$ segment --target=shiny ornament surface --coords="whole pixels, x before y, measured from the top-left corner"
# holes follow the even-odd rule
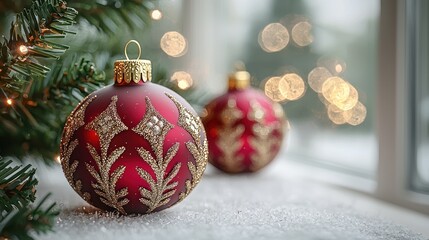
[[[91,94],[82,101],[69,116],[65,125],[61,143],[61,162],[66,178],[75,191],[91,205],[107,210],[114,210],[124,214],[156,212],[169,207],[184,199],[199,182],[207,163],[207,141],[202,123],[192,107],[180,96],[167,88],[150,82],[150,61],[132,63],[135,71],[129,72],[123,67],[124,61],[117,61],[115,65],[115,83]]]
[[[249,87],[248,81],[251,76],[240,71],[233,75],[229,80],[229,89],[227,93],[211,101],[206,107],[206,111],[203,121],[206,131],[209,144],[209,162],[217,168],[228,173],[233,173],[252,172],[260,170],[272,161],[279,152],[288,124],[281,106],[277,103],[273,102],[260,91]]]

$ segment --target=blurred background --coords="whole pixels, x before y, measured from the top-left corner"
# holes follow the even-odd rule
[[[281,103],[286,111],[291,127],[287,142],[285,159],[311,163],[375,180],[377,164],[377,141],[375,127],[378,44],[378,32],[380,9],[380,2],[371,0],[359,1],[359,5],[354,0],[340,1],[254,1],[250,4],[245,0],[223,1],[166,1],[161,0],[155,8],[160,11],[153,12],[152,17],[157,19],[148,33],[141,38],[146,50],[144,56],[166,68],[171,76],[180,71],[188,72],[193,84],[197,89],[214,96],[222,94],[226,91],[227,77],[234,69],[234,64],[241,60],[253,77],[252,85],[264,91],[270,98]],[[358,93],[355,97],[364,107],[356,111],[354,120],[347,123],[347,114],[328,107],[320,86],[329,76],[337,76],[351,84]],[[290,101],[277,81],[288,72],[298,74],[294,87],[304,86]],[[184,46],[162,43],[166,32],[182,39]],[[191,84],[183,84],[184,89]],[[336,91],[345,91],[340,87]]]
[[[404,188],[421,193],[429,193],[429,127],[428,42],[428,3],[423,1],[407,1],[398,8],[398,22],[380,23],[380,15],[383,10],[385,15],[394,14],[391,8],[381,9],[381,2],[372,0],[294,1],[290,0],[252,1],[237,0],[225,1],[160,0],[152,11],[153,25],[140,39],[145,45],[145,56],[167,69],[170,77],[183,89],[192,86],[212,97],[225,93],[228,74],[232,72],[237,61],[242,61],[253,76],[252,85],[259,88],[275,101],[280,102],[286,111],[291,127],[284,151],[285,160],[299,161],[368,179],[375,182],[379,181],[378,173],[385,170],[379,168],[379,150],[376,125],[391,121],[383,117],[385,109],[403,107],[404,122],[398,123],[406,129],[403,144],[407,146],[404,155],[404,160],[397,173],[406,172]],[[405,94],[404,102],[383,105],[381,109],[377,109],[378,93],[384,89],[383,84],[395,84],[395,78],[380,83],[383,75],[378,66],[379,61],[383,62],[386,56],[379,56],[379,46],[399,42],[400,36],[379,36],[380,27],[385,28],[390,25],[405,27],[404,46],[398,44],[398,54],[405,53],[402,57],[407,66],[403,77],[405,83],[399,86],[395,96]],[[337,84],[336,93],[355,90],[354,101],[359,100],[351,110],[332,107],[321,87],[324,80],[335,75],[349,84],[344,88]],[[298,76],[287,82],[293,85],[288,90],[278,82],[287,74],[294,73]],[[181,77],[175,72],[187,73],[186,77]],[[396,151],[395,146],[389,146],[391,152]],[[392,65],[389,71],[396,72],[396,68]],[[301,89],[291,93],[291,88]],[[174,39],[169,45],[167,39]]]

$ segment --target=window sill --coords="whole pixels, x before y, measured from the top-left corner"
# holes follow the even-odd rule
[[[285,174],[289,174],[292,178],[301,179],[305,179],[319,184],[321,183],[338,189],[347,196],[349,201],[354,202],[354,206],[358,211],[373,214],[385,219],[407,227],[421,233],[426,237],[429,237],[429,216],[418,212],[419,208],[415,212],[416,206],[424,209],[429,204],[429,196],[411,191],[403,191],[396,200],[388,201],[377,198],[377,185],[374,180],[320,167],[312,164],[307,164],[308,160],[303,159],[295,156],[293,157],[286,154],[285,159],[287,159],[284,164],[287,170]]]

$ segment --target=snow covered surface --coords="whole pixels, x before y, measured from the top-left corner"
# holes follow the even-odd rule
[[[296,173],[299,169],[292,163],[278,158],[273,164],[259,174],[232,176],[223,174],[213,169],[208,169],[203,179],[190,196],[176,206],[161,212],[143,216],[119,216],[93,209],[81,200],[68,185],[59,167],[52,169],[39,169],[40,178],[39,195],[53,191],[53,199],[60,204],[61,211],[54,232],[37,239],[101,239],[105,240],[114,239],[225,239],[395,239],[429,239],[429,234],[423,235],[408,227],[423,226],[429,222],[429,217],[390,205],[356,192],[310,180]]]

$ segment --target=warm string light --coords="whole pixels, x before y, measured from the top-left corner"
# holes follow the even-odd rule
[[[57,162],[59,164],[61,164],[61,158],[58,154],[54,159],[56,163]]]
[[[349,88],[349,94],[347,98],[343,101],[341,101],[335,102],[335,106],[344,111],[350,110],[351,109],[355,107],[358,102],[359,96],[358,92],[354,86],[353,86],[349,83],[347,83]]]
[[[304,47],[310,45],[313,41],[313,37],[311,32],[312,26],[308,21],[300,21],[293,26],[292,29],[291,33],[293,42],[297,45],[301,47]]]
[[[315,67],[308,75],[308,81],[309,85],[314,91],[318,93],[322,93],[322,88],[323,84],[328,78],[332,77],[332,75],[329,70],[323,67]]]
[[[187,43],[187,42],[184,36],[178,32],[174,31],[169,31],[171,32],[166,32],[162,37],[160,41],[160,46],[163,51],[168,55],[174,57],[178,57],[182,56],[186,53]]]
[[[348,113],[349,111],[351,116],[347,121],[347,123],[351,125],[356,126],[362,123],[365,119],[367,114],[367,110],[365,106],[360,102],[358,102],[353,109],[348,110]]]
[[[346,69],[346,64],[343,60],[333,57],[320,57],[322,58],[318,59],[317,64],[318,67],[323,67],[329,70],[331,74],[337,76],[343,73]]]
[[[271,23],[264,27],[264,28],[259,35],[259,43],[262,49],[267,52],[271,53],[274,52],[278,52],[285,48],[288,44],[289,42],[289,33],[286,27],[284,26],[280,23]]]
[[[265,51],[269,53],[278,52],[286,48],[291,40],[297,47],[304,47],[310,45],[314,39],[312,33],[312,24],[308,21],[306,17],[302,16],[289,16],[291,15],[285,17],[279,22],[270,23],[263,28],[259,34],[258,41],[261,48]]]
[[[359,94],[356,88],[350,83],[338,75],[344,72],[345,68],[345,63],[339,59],[331,58],[322,58],[318,60],[318,66],[311,71],[308,76],[308,83],[313,90],[319,94],[319,98],[325,105],[327,109],[327,114],[330,120],[335,124],[340,125],[346,123],[355,126],[359,125],[365,120],[367,112],[366,108],[359,100]]]
[[[151,14],[151,18],[154,20],[160,20],[162,17],[163,16],[161,11],[157,9],[156,9],[152,11]]]
[[[335,70],[337,73],[341,73],[343,70],[343,68],[341,64],[336,64],[335,66]]]
[[[285,75],[280,79],[279,84],[279,89],[282,94],[287,100],[292,101],[298,100],[300,98],[304,95],[305,91],[305,84],[303,80],[298,74],[294,73],[289,73]]]
[[[336,105],[337,103],[341,102],[346,101],[350,94],[350,86],[346,81],[339,77],[330,77],[323,83],[322,88],[322,93],[326,100],[331,103]]]
[[[324,57],[319,59],[317,63],[317,67],[310,71],[308,78],[309,86],[316,92],[321,100],[326,106],[329,119],[336,124],[343,124],[347,123],[354,126],[361,124],[366,117],[366,108],[359,100],[359,93],[353,85],[339,76],[346,70],[346,66],[345,62],[335,58],[328,58]],[[269,53],[281,51],[287,46],[290,40],[294,42],[297,47],[304,47],[310,45],[313,41],[312,28],[312,24],[302,16],[292,16],[287,20],[283,21],[284,24],[277,22],[266,25],[260,33],[258,40],[260,47],[265,51]],[[293,73],[289,73],[282,76],[276,76],[268,78],[265,82],[264,87],[264,91],[267,96],[276,102],[292,101],[301,98],[305,93],[306,88],[303,79],[297,74]],[[288,27],[291,30],[289,35]]]
[[[171,81],[176,83],[178,88],[185,90],[189,89],[193,84],[193,80],[190,74],[184,71],[178,71],[174,73],[173,74],[171,77]]]
[[[302,97],[305,93],[306,88],[303,80],[298,74],[294,73],[288,73],[280,77],[280,76],[271,77],[264,83],[264,91],[267,97],[271,99],[276,102],[293,101],[297,100]]]
[[[5,91],[1,88],[0,89],[1,93],[3,94],[6,100],[6,102],[5,100],[6,105],[12,106],[13,104],[13,99],[9,98]]]
[[[22,55],[26,55],[28,53],[28,49],[27,46],[23,45],[20,45],[18,49],[20,54]]]
[[[271,77],[266,81],[264,85],[264,89],[265,95],[275,102],[281,102],[286,100],[285,96],[280,92],[279,88],[279,84],[281,77],[275,76],[276,77]]]

